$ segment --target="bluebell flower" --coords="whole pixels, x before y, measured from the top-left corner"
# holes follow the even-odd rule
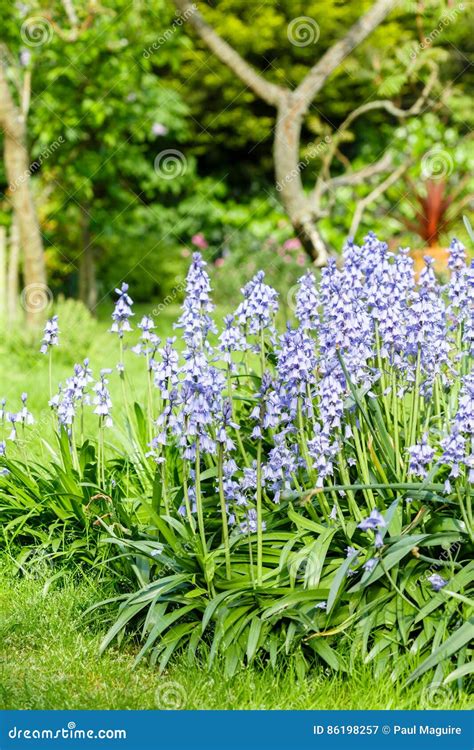
[[[378,558],[370,558],[362,566],[365,571],[370,572],[375,568],[378,563]]]
[[[427,475],[427,468],[434,458],[435,451],[428,443],[428,435],[424,433],[422,440],[419,444],[412,446],[407,449],[410,455],[409,472],[424,479]]]
[[[95,414],[99,415],[105,426],[111,427],[113,423],[111,417],[112,401],[110,395],[107,376],[112,371],[109,369],[103,369],[100,374],[100,378],[97,382],[94,387],[95,396],[93,400]]]
[[[364,519],[358,524],[358,528],[362,529],[363,531],[374,530],[385,527],[386,523],[383,516],[378,509],[374,508],[368,517]]]
[[[456,478],[459,476],[460,466],[464,462],[466,439],[457,429],[441,441],[441,447],[443,451],[441,458],[444,464],[448,465],[450,468],[450,477]],[[450,484],[445,488],[450,492]]]
[[[296,415],[299,401],[304,414],[312,413],[312,403],[308,396],[308,388],[311,392],[311,387],[315,380],[315,370],[317,362],[314,348],[314,342],[303,328],[294,329],[288,328],[287,332],[280,338],[280,344],[277,354],[278,392],[282,410],[287,411],[289,418],[294,419]]]
[[[240,529],[242,534],[248,534],[257,532],[257,512],[254,508],[250,508],[245,512],[244,519],[240,524]],[[261,525],[263,532],[266,528],[266,524],[263,520]]]
[[[235,324],[235,317],[232,315],[227,315],[224,319],[224,329],[219,337],[219,350],[222,356],[222,360],[234,370],[235,368],[232,361],[232,353],[248,349],[248,344],[244,335],[240,327]]]
[[[237,307],[236,316],[241,325],[245,326],[251,334],[257,334],[268,329],[273,333],[273,324],[274,318],[278,309],[278,295],[276,291],[264,282],[265,275],[263,271],[259,271],[247,285],[241,290],[245,300]]]
[[[474,370],[465,376],[462,382],[462,386],[459,399],[458,411],[455,417],[455,425],[459,431],[463,433],[467,436],[474,437]]]
[[[55,315],[47,321],[44,329],[44,333],[41,345],[40,351],[42,354],[46,354],[52,346],[58,346],[58,337],[59,333],[58,324],[58,317],[59,316]]]
[[[32,414],[27,407],[27,393],[22,393],[21,395],[22,407],[16,416],[15,422],[25,425],[30,425],[34,423],[34,418]]]
[[[17,437],[16,427],[16,423],[19,421],[17,413],[7,412],[6,415],[6,421],[11,425],[11,429],[8,438],[11,441],[15,441]]]
[[[432,589],[436,592],[440,591],[443,587],[447,585],[448,581],[446,581],[443,577],[438,574],[434,573],[426,579],[431,583]]]
[[[112,316],[113,322],[110,331],[118,334],[121,339],[126,331],[128,332],[132,330],[129,320],[134,314],[132,311],[133,301],[128,294],[129,285],[123,282],[120,289],[116,288],[115,292],[118,296]]]
[[[175,388],[178,384],[179,362],[179,357],[177,352],[174,347],[175,338],[167,338],[165,346],[158,350],[161,359],[157,360],[155,359],[153,363],[153,373],[155,386],[160,390],[162,398],[166,400],[169,398],[170,390]]]
[[[319,313],[319,309],[320,301],[316,285],[316,281],[314,275],[308,270],[305,275],[302,276],[298,282],[298,289],[296,297],[296,316],[302,328],[316,330],[320,324]]]
[[[375,533],[374,546],[377,548],[379,548],[383,546],[383,538],[382,534],[378,531]]]
[[[266,487],[268,493],[275,504],[279,503],[282,489],[290,489],[292,475],[296,473],[298,469],[303,463],[299,453],[298,444],[288,444],[286,437],[287,433],[284,431],[274,435],[274,446],[269,450],[267,463],[266,461],[262,468],[262,475],[263,483]]]
[[[281,417],[281,402],[275,390],[275,385],[269,372],[267,370],[263,375],[257,395],[258,401],[258,405],[254,407],[250,414],[250,419],[256,421],[257,425],[253,428],[252,437],[260,440],[263,436],[263,430],[272,429],[279,425]]]
[[[448,252],[449,254],[448,262],[448,266],[451,271],[459,271],[465,267],[467,255],[464,245],[455,238],[454,237],[450,244]]]
[[[74,421],[76,414],[76,410],[79,405],[83,406],[90,403],[90,397],[86,387],[93,381],[92,372],[89,366],[89,360],[85,359],[83,364],[74,364],[74,374],[66,380],[65,388],[60,383],[58,393],[50,399],[49,404],[52,409],[56,411],[59,425],[70,428]]]
[[[216,441],[222,445],[226,452],[234,451],[235,445],[229,434],[231,429],[235,430],[239,430],[240,426],[234,422],[232,414],[232,406],[230,400],[227,398],[223,400],[221,409],[216,416]]]
[[[137,326],[142,332],[140,337],[140,341],[134,346],[129,349],[137,355],[142,355],[148,357],[148,366],[149,370],[153,370],[153,361],[159,346],[161,342],[159,337],[155,334],[153,332],[155,325],[152,319],[147,316],[143,316],[140,322]]]
[[[216,332],[216,326],[209,314],[215,309],[210,297],[211,287],[209,276],[205,270],[206,264],[200,253],[196,252],[193,256],[186,280],[186,295],[182,307],[183,313],[174,327],[183,329],[183,338],[187,345],[202,348],[206,341],[209,332]]]
[[[318,477],[316,483],[317,487],[323,487],[325,478],[333,475],[333,462],[339,450],[339,444],[338,440],[331,436],[330,431],[325,429],[317,422],[312,439],[308,441],[308,448],[310,456],[314,459],[313,468],[317,470]]]

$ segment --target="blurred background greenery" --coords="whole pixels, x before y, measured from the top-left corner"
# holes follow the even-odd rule
[[[28,84],[27,146],[31,165],[30,179],[45,251],[49,287],[53,296],[80,297],[94,310],[126,278],[137,301],[164,300],[176,304],[182,299],[182,281],[192,249],[200,249],[211,266],[218,301],[229,301],[259,266],[285,297],[309,261],[281,204],[273,172],[274,112],[213,55],[187,22],[183,23],[172,0],[108,0],[75,2],[76,26],[71,26],[70,3],[54,0],[0,4],[0,36],[10,86],[19,107],[18,92]],[[370,228],[396,247],[446,246],[451,234],[467,240],[461,217],[472,205],[472,130],[474,116],[468,100],[472,79],[472,5],[428,0],[421,2],[400,2],[395,12],[348,56],[331,76],[313,102],[304,123],[301,145],[302,180],[309,190],[322,169],[325,151],[315,146],[335,134],[351,112],[366,102],[387,98],[399,109],[412,107],[436,65],[436,82],[420,114],[401,121],[382,108],[365,112],[342,132],[331,169],[332,178],[362,169],[389,152],[394,171],[402,164],[401,176],[366,207],[357,230],[358,241]],[[199,9],[214,29],[271,82],[294,88],[316,62],[372,4],[317,0],[219,0],[199,3]],[[349,233],[357,206],[375,187],[370,179],[354,186],[342,184],[333,194],[317,226],[331,252],[339,253]],[[307,44],[292,44],[287,30],[293,19],[303,17],[317,21],[318,38]],[[0,223],[9,231],[13,219],[11,191],[3,162],[0,158]],[[167,151],[178,152],[180,162],[171,180],[159,160]],[[46,35],[39,39],[33,20],[46,22]],[[86,265],[94,265],[92,280]]]

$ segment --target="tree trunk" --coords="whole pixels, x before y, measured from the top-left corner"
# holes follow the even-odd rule
[[[80,258],[79,273],[79,297],[81,300],[92,313],[95,313],[98,301],[96,270],[96,264],[94,248],[87,246],[84,250]]]
[[[7,307],[7,236],[5,227],[0,226],[0,324],[2,328],[6,321]]]
[[[98,300],[95,249],[91,243],[92,239],[90,228],[90,218],[85,210],[82,214],[83,238],[83,244],[84,248],[79,260],[79,298],[93,314],[95,312]]]
[[[6,79],[4,66],[0,60],[0,124],[4,131],[4,156],[6,172],[9,188],[7,194],[12,203],[16,218],[24,260],[24,283],[23,300],[28,325],[34,327],[40,326],[50,301],[50,292],[47,286],[42,237],[32,195],[29,160],[27,151],[25,118],[12,99]]]
[[[18,228],[15,219],[10,228],[8,260],[7,283],[7,321],[8,327],[12,327],[17,322],[18,316],[19,277],[20,244]]]
[[[397,0],[376,0],[366,13],[348,31],[345,36],[329,48],[317,61],[294,91],[269,82],[234,49],[214,31],[199,12],[195,3],[191,4],[190,0],[173,0],[184,20],[188,21],[215,55],[226,65],[262,100],[277,108],[277,122],[275,132],[274,152],[277,188],[281,194],[282,201],[297,234],[310,257],[319,265],[325,265],[329,253],[316,227],[318,217],[304,192],[300,174],[305,164],[299,161],[299,148],[302,121],[316,95],[330,76],[350,53],[374,30],[397,5]]]
[[[314,262],[318,265],[326,265],[328,254],[327,249],[323,240],[317,229],[317,217],[302,184],[301,173],[305,166],[304,162],[299,160],[299,150],[302,121],[302,115],[295,111],[293,97],[290,93],[278,107],[274,145],[274,155],[276,184],[283,204],[297,235],[306,251]]]

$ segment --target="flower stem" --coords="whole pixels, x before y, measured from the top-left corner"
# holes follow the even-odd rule
[[[201,490],[200,465],[200,452],[199,437],[197,437],[196,442],[195,471],[195,481],[196,503],[198,520],[198,524],[203,550],[203,554],[207,554],[207,546],[205,532],[203,510]]]
[[[257,461],[256,474],[257,490],[256,494],[257,516],[257,582],[261,586],[263,574],[263,541],[262,518],[262,440],[259,438],[257,449]]]
[[[219,445],[218,462],[218,473],[219,493],[221,514],[222,526],[222,532],[225,551],[226,571],[226,575],[228,579],[231,577],[231,561],[229,540],[227,516],[225,499],[223,481],[223,449],[222,444]]]

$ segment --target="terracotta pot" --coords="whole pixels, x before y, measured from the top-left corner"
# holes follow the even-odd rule
[[[417,278],[425,266],[424,259],[425,256],[430,256],[435,259],[434,268],[435,272],[439,274],[446,275],[448,270],[448,261],[449,255],[447,249],[437,245],[436,245],[418,249],[413,249],[410,254],[414,261],[414,268]]]

